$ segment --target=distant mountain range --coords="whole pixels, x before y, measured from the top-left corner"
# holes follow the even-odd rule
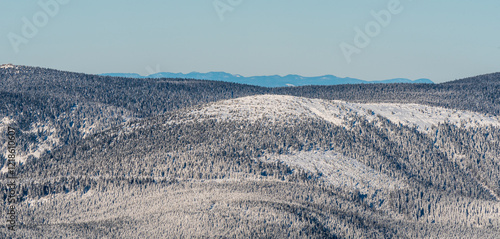
[[[212,72],[206,73],[192,72],[187,74],[177,73],[162,72],[144,76],[134,73],[106,73],[100,75],[107,76],[134,78],[184,78],[206,80],[211,80],[227,82],[237,83],[267,87],[305,86],[306,85],[331,85],[354,84],[373,84],[396,83],[415,83],[434,84],[430,79],[422,79],[412,80],[403,78],[399,78],[380,81],[367,81],[349,77],[343,78],[332,75],[328,75],[313,77],[306,77],[298,75],[293,75],[281,76],[277,75],[265,76],[258,76],[246,77],[239,75],[235,75],[224,72]]]

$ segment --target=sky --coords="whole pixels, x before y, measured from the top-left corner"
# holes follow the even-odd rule
[[[296,74],[306,76],[332,75],[370,80],[382,80],[396,78],[407,78],[411,79],[428,78],[438,83],[487,73],[500,72],[500,0],[357,0],[136,0],[32,0],[0,0],[0,64],[9,63],[20,65],[38,66],[91,74],[110,73],[137,73],[144,75],[160,72],[172,72],[179,73],[220,71],[247,76]]]

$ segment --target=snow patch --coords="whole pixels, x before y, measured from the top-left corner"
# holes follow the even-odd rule
[[[405,188],[405,184],[382,173],[378,172],[355,159],[346,157],[341,154],[330,151],[323,152],[317,151],[313,152],[301,152],[291,155],[270,155],[259,158],[259,160],[269,163],[279,161],[291,167],[301,168],[309,172],[318,174],[322,179],[331,184],[340,187],[350,188],[354,190],[359,189],[360,191],[379,190],[393,190]]]
[[[2,64],[4,65],[0,65],[0,69],[4,69],[17,68],[12,64]]]
[[[485,127],[489,126],[500,127],[500,117],[488,115],[470,111],[449,109],[441,107],[434,107],[416,104],[402,104],[381,103],[377,104],[353,104],[349,105],[356,111],[371,110],[374,114],[378,114],[388,119],[393,123],[416,127],[420,132],[427,133],[431,130],[432,126],[436,126],[439,124],[446,123],[462,127],[470,128],[479,127]]]
[[[9,125],[15,122],[13,121],[15,120],[13,120],[8,117],[3,117],[1,121],[0,119],[0,131],[6,130],[8,126]]]
[[[8,117],[3,117],[0,121],[0,142],[2,143],[0,146],[0,150],[1,150],[0,154],[2,155],[4,159],[7,159],[8,155],[8,151],[7,150],[8,146],[7,133],[9,125],[10,125],[15,122],[15,121]],[[2,165],[2,169],[0,171],[2,173],[6,173],[8,168],[3,166],[5,165]],[[6,162],[0,162],[3,164]]]
[[[335,124],[340,124],[344,121],[338,119],[341,109],[339,104],[331,101],[321,100],[290,96],[276,95],[259,95],[221,101],[206,105],[202,108],[191,111],[188,115],[195,117],[201,115],[222,120],[246,120],[255,121],[261,119],[269,119],[276,122],[283,121],[283,119],[290,119],[321,118]]]
[[[46,123],[42,122],[38,122],[31,125],[30,130],[24,131],[23,130],[23,134],[33,134],[39,136],[37,142],[31,143],[27,148],[29,149],[26,151],[22,151],[19,144],[17,147],[16,158],[16,163],[24,163],[31,156],[38,158],[47,151],[51,150],[56,147],[59,143],[59,139],[57,136],[56,128]],[[7,147],[6,142],[2,148],[4,157],[7,158],[7,151],[5,150]],[[6,126],[2,126],[0,123],[0,132],[5,135]],[[6,173],[8,168],[3,165],[3,167],[0,171],[2,173]]]

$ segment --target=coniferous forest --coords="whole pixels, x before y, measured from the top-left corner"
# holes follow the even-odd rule
[[[25,66],[0,68],[0,157],[4,163],[1,176],[3,211],[0,238],[500,238],[500,73],[472,77],[440,84],[380,84],[268,88],[224,82],[187,79],[138,79],[91,75]],[[9,176],[9,132],[15,133],[16,181],[16,203],[9,202],[11,189]],[[10,230],[7,213],[11,205],[15,206],[15,231]]]

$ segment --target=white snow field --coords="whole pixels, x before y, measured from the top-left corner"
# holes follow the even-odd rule
[[[341,154],[330,151],[311,151],[309,152],[301,152],[291,155],[268,155],[259,159],[264,162],[282,162],[290,167],[301,168],[308,172],[317,173],[326,182],[338,187],[353,189],[359,189],[360,191],[379,190],[395,190],[405,188],[405,184],[397,180],[382,173],[376,171],[355,159],[346,157]]]
[[[279,95],[258,95],[216,102],[208,104],[189,113],[190,116],[202,115],[221,120],[249,120],[268,119],[272,121],[279,122],[285,121],[291,118],[315,118],[322,119],[337,125],[342,125],[348,121],[354,115],[363,116],[370,120],[375,119],[377,115],[381,115],[396,124],[400,124],[417,127],[419,131],[424,133],[440,123],[450,123],[458,126],[471,127],[486,127],[491,126],[500,127],[500,117],[462,110],[458,110],[415,104],[377,103],[363,104],[365,103],[350,103],[345,101],[314,99],[300,97]]]

